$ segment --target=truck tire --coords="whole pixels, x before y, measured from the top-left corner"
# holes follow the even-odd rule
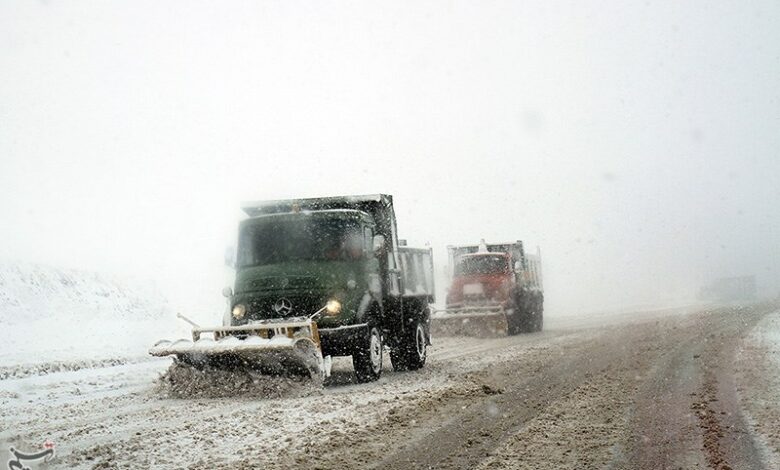
[[[369,326],[368,334],[358,339],[356,349],[352,354],[353,365],[358,383],[364,383],[374,381],[380,378],[382,372],[383,352],[383,344],[381,332],[377,326]]]
[[[530,318],[528,332],[532,333],[540,331],[541,324],[540,322],[540,318],[538,314],[535,310],[532,314],[533,316],[531,320]]]
[[[395,371],[418,370],[424,366],[427,358],[427,346],[428,340],[425,328],[422,322],[417,320],[412,328],[408,329],[404,334],[398,346],[392,349],[390,355],[391,361]]]
[[[516,307],[511,314],[506,314],[507,330],[507,334],[511,336],[516,335],[520,332],[517,323],[517,319],[519,315],[519,312]]]
[[[524,302],[519,309],[515,310],[513,322],[515,330],[514,334],[521,334],[534,332],[536,327],[536,319],[531,307]]]
[[[524,304],[524,309],[521,324],[521,333],[532,333],[541,331],[542,325],[542,313],[540,309],[540,304],[537,296],[532,294],[527,298]]]
[[[534,321],[535,321],[531,316],[531,312],[527,311],[524,311],[522,316],[520,320],[520,324],[518,328],[519,333],[529,333],[534,332],[535,328]]]
[[[506,315],[507,323],[507,335],[516,335],[523,332],[523,325],[525,312],[522,297],[519,292],[513,292],[510,297],[511,301],[510,307],[512,314]]]

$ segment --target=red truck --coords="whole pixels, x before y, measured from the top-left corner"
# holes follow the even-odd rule
[[[448,246],[449,266],[451,282],[446,299],[446,310],[437,312],[436,320],[439,334],[463,334],[479,336],[498,334],[514,334],[541,331],[543,326],[543,290],[541,272],[541,259],[539,251],[534,255],[525,253],[522,242],[487,244],[483,239],[478,245]]]

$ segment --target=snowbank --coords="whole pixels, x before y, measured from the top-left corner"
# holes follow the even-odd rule
[[[100,318],[115,320],[130,319],[134,320],[156,318],[167,311],[167,301],[153,282],[141,282],[97,273],[63,269],[28,263],[0,261],[0,322],[6,325],[24,323],[32,320],[53,318],[70,320]]]
[[[153,282],[143,282],[96,273],[62,269],[29,263],[0,261],[0,322],[3,326],[4,345],[0,352],[0,368],[52,362],[89,362],[99,360],[144,357],[149,346],[162,337],[188,337],[188,328],[175,319],[175,314],[165,297]]]
[[[769,468],[780,468],[780,435],[777,424],[780,420],[780,310],[764,317],[743,341],[737,356],[737,369],[739,380],[738,388],[742,407],[755,433],[759,445],[763,452]]]

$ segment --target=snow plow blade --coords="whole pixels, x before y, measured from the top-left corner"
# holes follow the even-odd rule
[[[463,307],[465,308],[442,310],[436,311],[432,317],[431,334],[438,336],[467,336],[485,338],[507,336],[508,330],[507,312],[502,308],[498,307]]]
[[[158,341],[148,352],[153,356],[175,356],[178,361],[197,368],[246,368],[270,375],[300,375],[323,379],[330,375],[330,357],[323,358],[316,322],[306,317],[298,318],[266,320],[239,326],[205,328],[195,327],[192,331],[192,340],[182,339],[174,341],[164,340]]]

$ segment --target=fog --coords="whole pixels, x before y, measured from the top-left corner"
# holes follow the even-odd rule
[[[183,308],[207,310],[221,301],[224,247],[234,244],[240,201],[380,192],[394,195],[400,235],[412,245],[432,245],[441,274],[447,244],[521,239],[542,251],[548,313],[569,313],[689,301],[701,285],[718,276],[755,274],[762,295],[780,292],[780,27],[780,4],[773,2],[252,2],[50,1],[5,1],[0,4],[0,257],[157,280]]]

